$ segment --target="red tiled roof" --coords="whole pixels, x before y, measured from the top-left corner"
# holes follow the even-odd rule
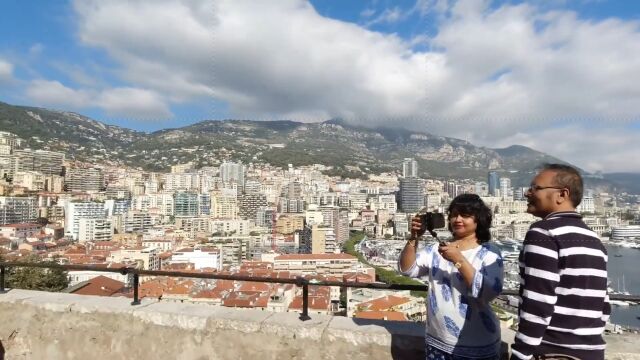
[[[310,309],[321,310],[330,310],[330,301],[328,297],[324,296],[308,296],[308,304]],[[302,305],[303,301],[302,296],[295,296],[289,307],[291,309],[302,309]]]
[[[216,283],[215,289],[219,289],[221,290],[223,289],[232,290],[235,288],[233,279],[231,280],[217,279],[215,285]]]
[[[338,254],[290,254],[282,255],[275,257],[275,260],[357,260],[357,258],[351,255],[343,253]]]
[[[261,292],[245,291],[232,291],[223,301],[223,305],[229,307],[256,307],[256,302],[261,295]]]
[[[13,224],[9,224],[1,225],[0,228],[4,227],[17,228],[19,228],[17,229],[23,228],[42,227],[42,225],[37,223],[17,223]]]
[[[396,321],[408,321],[408,320],[405,314],[401,312],[391,311],[364,311],[360,312],[354,312],[354,318],[371,319],[383,320]]]
[[[265,292],[269,292],[271,288],[270,284],[257,282],[242,282],[237,290],[240,291],[252,291]]]
[[[212,299],[220,299],[220,300],[225,296],[226,296],[229,291],[230,290],[222,289],[213,289],[211,290],[203,290],[199,292],[192,296],[193,298]]]
[[[186,263],[170,263],[163,265],[162,270],[185,271],[188,270],[193,270],[195,265],[192,263],[184,262]]]
[[[86,284],[78,289],[70,292],[74,294],[85,295],[111,296],[116,293],[120,292],[126,285],[122,282],[100,275],[92,279],[88,280]]]
[[[395,296],[392,295],[388,295],[381,298],[376,299],[361,303],[356,306],[360,309],[364,309],[372,311],[387,311],[391,309],[396,306],[404,304],[412,300],[408,298]]]
[[[371,283],[375,282],[375,274],[374,276],[370,276],[366,274],[360,273],[348,273],[343,275],[343,280],[346,282],[370,283]]]

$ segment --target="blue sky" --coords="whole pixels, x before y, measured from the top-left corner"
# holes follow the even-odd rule
[[[0,101],[78,112],[103,122],[145,131],[178,127],[206,119],[239,118],[320,121],[335,117],[370,126],[394,124],[417,130],[466,139],[482,146],[499,147],[518,143],[571,160],[590,170],[640,171],[640,165],[628,164],[640,138],[640,86],[628,82],[640,69],[632,59],[640,54],[640,2],[616,0],[548,0],[526,1],[448,0],[383,0],[359,1],[329,0],[283,0],[263,5],[244,0],[190,1],[186,0],[128,1],[7,1],[0,13]],[[624,149],[605,155],[582,151],[583,138],[593,135],[594,124],[606,130],[596,132],[601,145],[622,144]],[[548,138],[560,127],[570,143],[559,143]]]

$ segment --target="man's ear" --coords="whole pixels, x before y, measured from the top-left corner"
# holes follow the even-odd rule
[[[570,197],[570,193],[569,189],[565,188],[561,189],[559,194],[558,201],[559,203],[563,203],[569,201],[571,201]]]

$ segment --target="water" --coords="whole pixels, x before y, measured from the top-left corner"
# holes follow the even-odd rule
[[[606,246],[609,258],[608,267],[608,276],[611,282],[610,287],[616,290],[622,290],[623,286],[623,273],[624,275],[624,288],[630,293],[634,295],[640,295],[640,250],[614,246]],[[611,322],[613,323],[640,328],[640,305],[626,307],[618,306],[612,306]],[[618,289],[618,283],[620,284]]]
[[[617,291],[625,290],[634,295],[640,295],[640,250],[607,245],[608,259],[608,275],[610,282],[610,287]],[[614,305],[612,308],[611,321],[612,323],[640,328],[640,305],[630,306],[618,306]],[[502,250],[514,251],[513,246],[501,246]]]

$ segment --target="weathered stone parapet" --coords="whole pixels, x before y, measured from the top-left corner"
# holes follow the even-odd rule
[[[313,315],[311,320],[300,321],[297,313],[278,313],[249,309],[236,309],[205,305],[162,302],[144,300],[140,306],[130,306],[131,299],[111,298],[20,290],[12,290],[0,296],[0,340],[5,350],[5,359],[154,359],[359,359],[367,360],[382,359],[424,359],[424,329],[420,324],[351,319],[340,317]]]
[[[307,321],[300,321],[297,313],[275,313],[251,309],[236,309],[200,304],[161,302],[145,299],[137,306],[130,306],[131,299],[88,296],[21,290],[12,290],[0,296],[0,340],[7,360],[20,359],[94,359],[195,359],[199,360],[212,359],[353,359],[357,360],[396,359],[424,359],[424,325],[408,322],[380,321],[316,315]],[[640,338],[636,337],[609,339],[608,359],[640,359],[640,355],[634,346]]]

